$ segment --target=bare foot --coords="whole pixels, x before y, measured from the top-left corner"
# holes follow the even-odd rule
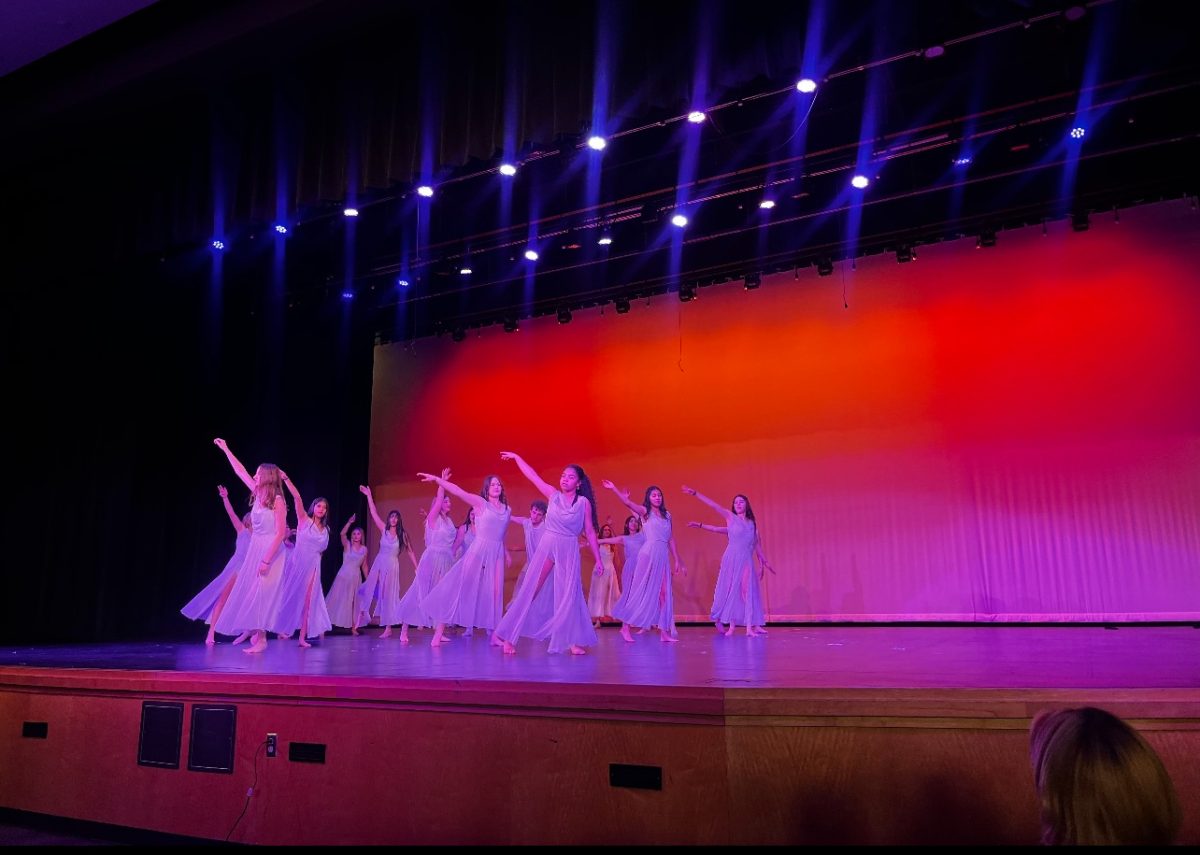
[[[728,628],[724,633],[724,637],[731,637],[734,633],[736,625],[731,623]]]
[[[277,634],[278,640],[288,640],[292,637],[292,633],[288,632],[290,633],[284,634]]]
[[[473,632],[473,628],[468,628],[463,631],[462,636],[464,638],[468,638],[472,637]]]
[[[516,650],[515,646],[508,641],[504,641],[502,645],[503,653],[508,654],[515,654]]]
[[[267,648],[267,641],[264,635],[260,640],[243,650],[244,653],[251,654],[263,653]]]
[[[620,633],[621,636],[624,641],[630,643],[635,642],[630,633],[628,626],[623,624]]]
[[[402,631],[402,632],[399,638],[401,644],[406,645],[410,643],[409,637],[408,637],[407,633]]]
[[[436,634],[431,641],[431,647],[436,647],[449,641],[440,634]]]
[[[382,639],[391,637],[392,633],[392,629],[389,625],[379,637]]]
[[[243,631],[232,643],[235,645],[240,644],[247,640],[251,634],[249,631]]]
[[[638,628],[637,634],[639,635],[644,634],[647,630],[648,629],[644,627],[639,629]]]
[[[298,643],[299,648],[311,648],[313,645],[303,638],[299,638]]]
[[[760,627],[755,627],[756,633],[759,634],[764,635],[768,634],[768,630],[763,626],[758,626]]]
[[[660,641],[668,643],[677,643],[678,639],[673,637],[668,634],[664,632],[660,632]]]
[[[497,637],[497,636],[494,632],[490,635],[489,642],[489,646],[502,646],[503,641]]]
[[[572,655],[586,655],[586,650],[582,647],[577,645],[573,645],[568,649]]]
[[[715,629],[719,633],[725,633],[725,627],[721,621],[718,620],[714,622]]]
[[[204,643],[208,646],[212,646],[215,645],[215,636],[211,631],[207,636]]]
[[[351,631],[351,635],[354,636],[359,636],[360,634],[357,627],[353,627]]]

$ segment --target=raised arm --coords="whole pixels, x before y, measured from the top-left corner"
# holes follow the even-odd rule
[[[218,492],[223,502],[224,507],[236,531],[240,533],[246,529],[239,517],[235,512],[228,497],[228,492],[225,486],[218,484]]]
[[[728,526],[717,526],[696,522],[690,522],[687,524],[689,528],[699,528],[703,530],[718,533],[726,534],[728,531]]]
[[[226,441],[220,438],[216,438],[213,443],[224,452],[235,473],[251,492],[255,492],[256,484],[253,478],[228,447]]]
[[[366,497],[370,514],[381,535],[386,532],[386,525],[379,515],[375,504],[373,498],[372,492],[370,487],[360,485],[359,490]]]
[[[435,497],[430,506],[428,513],[428,520],[436,520],[437,515],[440,513],[441,507],[445,494],[445,488],[439,483]],[[442,480],[448,479],[451,473],[450,468],[443,468],[441,475]]]
[[[418,477],[424,482],[435,482],[447,492],[466,502],[477,510],[477,512],[482,512],[486,506],[486,501],[481,495],[468,493],[456,485],[449,481],[447,477],[441,477],[426,473],[418,473]]]
[[[347,521],[340,532],[340,537],[343,550],[349,550],[351,546],[348,536],[348,532],[356,518],[356,514],[351,514]]]
[[[613,482],[606,479],[601,481],[602,486],[613,491],[624,505],[634,513],[637,514],[640,519],[645,520],[648,515],[646,508],[642,505],[634,503],[629,499],[629,492],[620,490]]]
[[[586,497],[580,496],[577,500],[587,503],[581,510],[585,525],[585,535],[595,561],[594,574],[597,578],[603,575],[604,569],[599,552],[597,535],[593,524],[590,503]]]
[[[715,511],[723,515],[727,520],[733,511],[724,508],[703,494],[694,489],[686,485],[681,488],[684,493],[695,497]]]
[[[500,454],[501,460],[511,460],[515,462],[520,470],[542,495],[548,499],[552,498],[556,490],[543,480],[529,464],[518,454],[514,452],[505,451]]]
[[[280,470],[280,476],[283,483],[293,497],[298,524],[296,529],[299,529],[309,518],[300,493],[286,473]]]

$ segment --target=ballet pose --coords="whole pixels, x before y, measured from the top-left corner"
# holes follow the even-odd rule
[[[255,496],[251,515],[251,540],[224,608],[214,622],[214,630],[222,634],[233,635],[244,632],[252,632],[251,645],[243,652],[258,653],[267,650],[267,632],[277,601],[278,590],[283,572],[284,555],[283,542],[287,532],[286,505],[282,492],[281,473],[275,464],[261,463],[252,477],[220,437],[213,442],[224,452],[234,471]]]
[[[363,624],[362,617],[369,623],[372,599],[377,599],[376,614],[384,631],[379,638],[390,638],[392,625],[400,623],[399,609],[400,597],[399,552],[403,546],[415,569],[417,561],[408,536],[403,527],[399,510],[393,510],[388,513],[386,524],[379,515],[369,486],[360,486],[359,490],[366,497],[370,515],[381,534],[379,551],[371,567],[366,580],[358,592],[358,605],[359,613],[354,629]]]
[[[436,483],[446,491],[468,503],[474,512],[476,534],[463,554],[433,587],[421,603],[421,607],[436,624],[431,646],[436,647],[450,640],[444,635],[447,624],[459,625],[469,630],[476,627],[492,630],[500,619],[503,606],[503,589],[505,554],[503,539],[511,514],[502,482],[497,476],[487,476],[479,494],[470,494],[443,477],[425,473],[417,473],[421,480]]]
[[[672,518],[666,507],[662,490],[656,486],[647,487],[642,506],[630,501],[628,491],[623,491],[607,480],[602,484],[614,492],[627,507],[641,519],[645,542],[638,554],[632,579],[626,573],[625,588],[613,611],[613,616],[622,621],[621,636],[627,642],[634,642],[629,627],[658,627],[661,641],[671,643],[676,642],[670,564],[670,559],[674,560],[674,573],[686,575],[686,569],[679,557],[672,531]]]
[[[293,497],[298,518],[296,544],[287,560],[279,601],[272,623],[271,629],[284,638],[299,630],[298,645],[303,648],[312,647],[307,638],[321,635],[333,628],[321,584],[321,560],[329,542],[328,516],[329,506],[328,500],[322,497],[315,498],[306,510],[298,489],[285,473],[281,473],[285,485]]]
[[[361,527],[353,525],[357,515],[351,514],[340,533],[343,555],[342,564],[326,597],[326,603],[332,625],[351,629],[353,635],[358,635],[355,618],[357,614],[357,591],[365,580],[367,572],[366,560],[368,551],[364,543],[365,533]]]
[[[695,497],[726,518],[724,527],[689,521],[688,526],[728,535],[728,545],[721,559],[710,615],[717,629],[727,636],[732,636],[739,621],[745,626],[747,636],[766,634],[759,580],[766,570],[774,571],[764,555],[753,511],[748,498],[742,494],[737,494],[728,510],[693,488],[683,486],[684,493]],[[755,575],[753,559],[756,554],[762,569]]]
[[[422,606],[422,602],[438,579],[442,578],[454,563],[452,547],[456,537],[456,530],[449,516],[451,501],[440,484],[435,497],[425,518],[425,549],[417,566],[413,582],[401,599],[399,606],[399,615],[401,622],[400,640],[402,644],[409,644],[408,631],[409,626],[433,626],[432,619]],[[450,474],[450,469],[444,469],[441,477],[446,480]]]
[[[236,532],[235,551],[220,574],[215,578],[181,610],[182,614],[192,620],[205,620],[209,627],[205,645],[215,644],[214,625],[219,617],[232,590],[236,575],[242,564],[251,538],[251,515],[248,511],[240,520],[229,501],[227,488],[218,484],[218,493],[222,500],[226,512]]]
[[[514,596],[512,604],[497,627],[492,639],[501,641],[505,654],[514,653],[517,641],[523,635],[540,639],[549,639],[548,651],[553,654],[565,649],[576,655],[586,654],[585,647],[596,644],[596,635],[589,616],[582,588],[579,537],[584,534],[595,560],[594,575],[601,576],[604,571],[596,538],[597,522],[594,495],[590,481],[582,468],[573,464],[564,468],[560,476],[558,490],[547,484],[521,456],[513,452],[501,452],[501,459],[514,461],[525,476],[548,500],[544,535],[529,562],[530,568]],[[538,626],[529,621],[536,600],[552,572],[553,609],[550,618]]]

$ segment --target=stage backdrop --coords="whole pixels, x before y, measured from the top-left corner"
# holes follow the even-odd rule
[[[619,523],[628,514],[598,482],[610,478],[640,498],[649,483],[663,487],[688,575],[674,579],[678,617],[707,617],[725,537],[685,527],[689,520],[720,524],[721,518],[679,489],[690,484],[727,506],[736,491],[751,497],[768,557],[778,572],[764,579],[771,620],[1091,621],[1194,620],[1200,617],[1200,214],[1185,200],[1092,216],[1090,231],[1076,233],[1064,222],[1000,233],[996,247],[976,249],[974,238],[921,248],[916,262],[900,265],[892,254],[840,265],[824,279],[810,269],[765,277],[755,292],[735,283],[702,289],[698,301],[682,305],[673,294],[635,303],[629,314],[587,309],[562,326],[552,317],[523,322],[517,334],[490,327],[458,344],[447,337],[376,348],[369,469],[382,508],[399,506],[420,550],[419,508],[433,494],[414,474],[450,466],[459,485],[478,491],[484,474],[498,472],[518,513],[525,513],[535,491],[499,451],[518,450],[552,485],[567,462],[582,464],[600,491],[599,512]],[[524,557],[513,526],[514,576]]]

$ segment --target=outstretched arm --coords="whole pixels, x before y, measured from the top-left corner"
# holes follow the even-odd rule
[[[445,477],[441,477],[426,473],[418,473],[418,477],[425,482],[435,482],[446,491],[466,502],[480,512],[486,507],[486,501],[480,495],[469,493],[451,482]]]
[[[280,472],[281,480],[292,496],[294,501],[298,524],[297,523],[298,530],[309,518],[300,493],[291,480],[281,469]]]
[[[429,508],[428,517],[430,521],[436,520],[437,516],[440,512],[445,494],[445,488],[439,483],[436,495]],[[443,468],[441,475],[441,479],[448,479],[451,473],[450,468]]]
[[[624,541],[624,537],[620,536],[609,538],[597,538],[597,545],[623,545]]]
[[[601,481],[602,486],[613,491],[625,506],[643,520],[647,518],[647,509],[642,505],[633,503],[629,498],[629,492],[621,490],[611,481],[606,479]]]
[[[234,471],[240,479],[253,494],[256,488],[255,481],[245,468],[228,447],[226,441],[220,438],[216,438],[213,443],[224,452]]]
[[[224,507],[236,531],[240,533],[245,530],[245,527],[233,508],[228,497],[228,490],[222,485],[218,485],[218,492],[223,501]]]
[[[359,490],[367,498],[369,512],[381,535],[386,532],[386,525],[379,515],[373,497],[372,492],[370,487],[360,485]]]
[[[690,522],[686,525],[691,528],[698,528],[707,531],[724,534],[728,532],[728,526],[717,526],[696,522]]]
[[[356,514],[351,514],[347,521],[340,532],[340,537],[343,549],[344,550],[349,550],[351,545],[348,539],[348,532],[356,518]]]
[[[685,485],[682,489],[684,493],[695,497],[715,511],[721,514],[727,519],[732,513],[731,511],[718,505],[717,503],[695,489]]]
[[[548,499],[552,498],[556,491],[536,473],[518,453],[505,451],[500,454],[501,460],[511,460],[517,463],[518,467],[528,480]]]

